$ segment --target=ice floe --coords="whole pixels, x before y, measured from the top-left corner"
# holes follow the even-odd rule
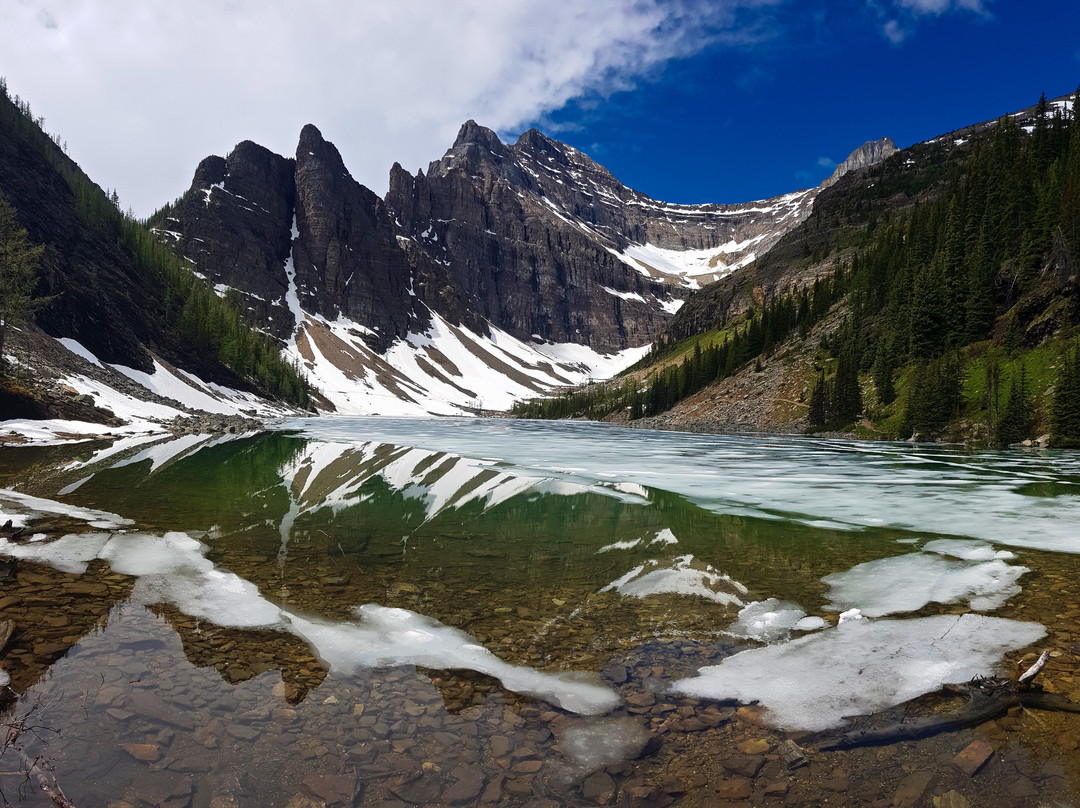
[[[960,616],[936,616],[905,620],[847,621],[835,627],[786,642],[746,650],[725,659],[719,665],[702,668],[696,677],[680,680],[673,685],[674,691],[700,698],[733,699],[746,703],[757,701],[767,709],[766,719],[775,726],[790,730],[822,730],[840,725],[844,716],[861,715],[893,706],[939,688],[943,683],[958,682],[993,673],[1005,653],[1025,647],[1045,636],[1045,628],[1038,624],[967,614]]]
[[[840,611],[856,606],[867,617],[879,617],[918,610],[930,603],[947,604],[965,602],[975,611],[988,611],[1000,607],[1007,599],[1022,591],[1017,581],[1030,569],[1008,564],[1002,559],[982,561],[953,560],[934,553],[924,552],[873,560],[827,576],[823,580],[829,587],[830,608]],[[931,542],[939,548],[959,542]],[[955,552],[968,553],[964,548],[958,548]]]
[[[808,630],[822,627],[827,623],[821,618],[808,618],[805,612],[797,604],[781,601],[775,598],[770,598],[764,601],[755,601],[748,604],[740,610],[737,620],[727,629],[729,633],[767,642],[772,642],[788,638],[793,630]]]

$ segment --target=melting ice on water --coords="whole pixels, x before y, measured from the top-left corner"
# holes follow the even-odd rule
[[[0,537],[0,553],[41,562],[68,573],[82,574],[93,559],[105,559],[116,572],[137,578],[131,599],[149,604],[162,602],[172,604],[188,615],[203,618],[223,627],[266,628],[288,631],[306,640],[334,672],[347,674],[360,668],[407,664],[436,668],[473,670],[496,678],[509,690],[545,699],[571,712],[589,715],[607,713],[619,703],[618,695],[590,674],[544,672],[503,662],[466,633],[410,611],[370,604],[356,608],[357,622],[335,622],[305,617],[264,599],[252,582],[218,568],[205,556],[206,546],[185,533],[171,532],[161,536],[138,533],[91,533],[65,536],[53,542],[17,544]],[[126,521],[100,512],[83,511],[83,515],[114,525]],[[73,510],[62,504],[39,500],[35,503],[53,511]],[[25,505],[27,498],[10,496],[15,492],[0,491],[0,501],[13,499]]]
[[[767,710],[767,719],[782,728],[818,731],[841,725],[843,716],[859,715],[890,707],[939,688],[942,683],[966,681],[993,668],[1004,653],[1033,643],[1045,635],[1045,629],[1038,624],[967,614],[960,616],[936,616],[905,620],[849,620],[835,627],[787,642],[743,651],[725,659],[720,665],[702,668],[697,676],[675,682],[675,691],[698,697],[760,702]]]

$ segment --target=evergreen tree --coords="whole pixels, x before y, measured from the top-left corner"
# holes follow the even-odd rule
[[[827,392],[826,387],[826,381],[823,369],[819,374],[810,398],[808,413],[808,423],[811,429],[815,429],[823,427],[826,423],[826,396]]]
[[[1080,350],[1075,348],[1065,352],[1062,358],[1060,371],[1051,408],[1051,440],[1053,446],[1064,448],[1080,448]]]
[[[1020,442],[1029,437],[1033,424],[1033,409],[1027,387],[1026,368],[1021,364],[1019,372],[1012,380],[1008,397],[996,425],[995,433],[997,445],[1006,446]]]
[[[26,230],[19,225],[14,207],[0,193],[0,371],[4,366],[4,351],[8,328],[28,319],[45,302],[46,298],[35,298],[33,293],[38,280],[38,272],[44,247],[31,245]]]

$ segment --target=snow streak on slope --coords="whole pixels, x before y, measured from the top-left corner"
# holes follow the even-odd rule
[[[649,349],[649,345],[604,356],[584,346],[545,343],[527,344],[492,326],[490,336],[481,336],[464,327],[454,325],[434,312],[430,312],[430,325],[424,333],[411,333],[380,355],[367,346],[363,338],[364,328],[342,317],[334,322],[306,313],[302,327],[286,350],[288,358],[298,361],[312,382],[341,414],[416,416],[425,414],[458,415],[484,410],[507,410],[515,401],[547,394],[558,388],[609,377],[639,360]]]
[[[107,365],[74,339],[64,338],[56,342],[71,354],[65,367],[73,369],[56,379],[58,383],[73,390],[74,394],[90,396],[97,407],[107,410],[128,423],[117,428],[93,423],[58,420],[36,421],[0,420],[0,434],[14,433],[28,442],[46,444],[77,438],[85,439],[102,434],[159,433],[164,431],[161,423],[198,411],[224,415],[240,415],[274,417],[295,414],[294,410],[278,405],[256,395],[201,380],[197,376],[153,358],[154,373],[147,373],[120,365]]]

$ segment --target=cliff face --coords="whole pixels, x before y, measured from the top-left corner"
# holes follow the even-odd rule
[[[414,176],[395,164],[385,200],[352,179],[337,149],[310,124],[302,130],[294,159],[277,156],[252,143],[241,143],[226,158],[206,157],[197,170],[191,188],[157,225],[160,237],[171,241],[222,294],[238,294],[251,317],[272,332],[341,411],[396,412],[399,406],[433,412],[507,408],[514,399],[616,372],[641,356],[694,291],[754,262],[808,216],[819,188],[741,205],[679,205],[656,201],[625,186],[587,156],[532,129],[508,146],[491,131],[469,120],[444,156]]]
[[[732,266],[764,250],[808,214],[814,192],[802,192],[765,203],[688,206],[657,202],[628,188],[584,154],[530,129],[512,146],[505,146],[493,132],[470,121],[463,126],[453,147],[425,173],[412,176],[395,165],[386,202],[407,237],[425,254],[446,266],[453,282],[486,320],[520,338],[582,343],[602,352],[651,342],[692,289],[725,273]]]
[[[876,141],[868,141],[850,154],[847,159],[838,165],[831,176],[821,183],[821,188],[827,188],[833,185],[845,174],[879,163],[898,151],[894,141],[890,137],[885,137]]]
[[[585,155],[532,129],[508,147],[490,130],[469,121],[445,156],[414,177],[395,164],[386,201],[352,179],[337,149],[309,124],[301,133],[295,159],[284,158],[250,142],[241,143],[226,158],[208,157],[199,165],[190,189],[157,228],[212,282],[240,294],[250,314],[286,343],[294,334],[300,311],[332,321],[342,316],[362,327],[366,344],[379,353],[428,324],[431,310],[482,335],[492,325],[522,340],[580,344],[607,353],[647,344],[662,330],[690,291],[759,256],[809,213],[815,191],[804,191],[759,204],[685,206],[657,202],[628,188]]]
[[[197,168],[191,188],[167,219],[158,228],[159,234],[175,242],[178,253],[191,259],[199,271],[207,276],[216,284],[239,291],[253,321],[267,326],[278,338],[286,338],[291,325],[287,307],[282,307],[289,288],[283,267],[291,252],[291,227],[295,197],[294,162],[249,141],[241,142],[226,158],[214,156],[204,159]]]

